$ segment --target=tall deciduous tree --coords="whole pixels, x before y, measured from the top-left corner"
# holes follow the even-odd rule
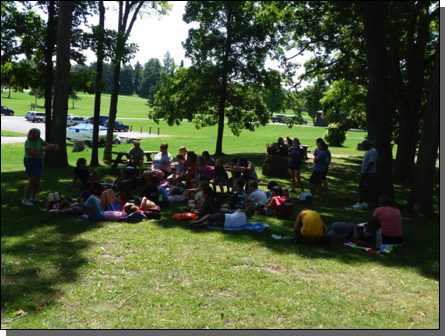
[[[439,116],[440,110],[440,93],[439,89],[440,83],[440,68],[439,43],[435,54],[434,66],[430,80],[430,84],[422,131],[413,185],[408,203],[409,207],[420,213],[433,212],[433,189],[436,176],[435,172],[435,168],[437,156],[437,150],[439,146],[440,132],[439,128],[440,124]]]
[[[63,1],[60,4],[59,21],[57,39],[57,50],[55,84],[55,89],[54,112],[52,127],[52,139],[45,139],[49,142],[58,143],[60,147],[58,152],[50,151],[45,157],[46,165],[51,166],[63,166],[68,165],[68,161],[66,147],[66,125],[68,106],[70,67],[70,52],[71,26],[73,5],[73,1]]]
[[[114,65],[113,82],[110,101],[109,120],[109,125],[114,125],[116,119],[119,89],[119,80],[122,60],[126,57],[125,52],[125,46],[134,24],[142,8],[145,4],[147,10],[162,15],[166,14],[171,8],[168,1],[118,1],[118,32],[116,42],[115,54],[113,61]],[[107,130],[106,144],[105,147],[105,152],[111,151],[112,146],[113,134],[114,129],[112,127]],[[104,153],[104,160],[111,160],[111,153]]]
[[[186,50],[186,56],[192,59],[193,65],[199,69],[207,68],[209,63],[213,63],[217,70],[216,75],[219,84],[218,103],[218,114],[213,116],[214,122],[218,122],[218,129],[215,154],[221,156],[224,127],[224,118],[228,117],[228,126],[238,130],[241,125],[246,126],[250,122],[233,112],[243,113],[233,104],[229,104],[227,92],[229,86],[245,86],[245,91],[260,87],[266,80],[264,66],[267,55],[271,47],[271,43],[275,41],[274,37],[269,34],[273,32],[273,24],[269,19],[262,16],[259,10],[258,3],[243,1],[188,1],[183,18],[186,23],[199,22],[199,28],[189,30],[189,36],[183,45]],[[261,112],[256,116],[251,113],[251,122],[264,123],[264,117]],[[232,105],[232,110],[227,109],[228,105]]]

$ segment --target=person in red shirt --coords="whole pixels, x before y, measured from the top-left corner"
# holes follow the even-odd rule
[[[401,244],[403,240],[401,225],[402,227],[402,219],[401,214],[399,209],[395,208],[392,197],[385,195],[381,196],[379,200],[379,208],[376,209],[372,218],[380,220],[381,225],[382,244]]]

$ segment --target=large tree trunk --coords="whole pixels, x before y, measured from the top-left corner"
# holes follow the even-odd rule
[[[104,6],[103,1],[99,1],[99,25],[100,29],[98,38],[97,53],[97,66],[95,102],[94,109],[94,120],[98,121],[100,115],[101,97],[102,87],[101,83],[103,75],[103,52],[104,32],[105,10]],[[98,155],[98,140],[99,124],[97,121],[93,126],[93,138],[91,159],[90,166],[99,166]]]
[[[438,43],[436,51],[433,69],[431,74],[430,83],[421,137],[413,185],[408,203],[408,207],[413,208],[416,212],[423,213],[434,211],[432,202],[433,196],[433,190],[435,179],[435,169],[437,154],[437,150],[439,146],[440,132],[439,126],[440,122],[439,118],[440,108],[440,95],[439,91],[440,81],[440,70],[439,45]]]
[[[52,59],[55,45],[54,37],[55,23],[54,15],[55,17],[55,1],[48,1],[48,17],[46,35],[45,58],[45,90],[44,94],[45,102],[45,139],[47,140],[51,139],[52,121],[52,91],[54,78],[53,73],[53,63]]]
[[[228,71],[227,67],[228,65],[229,55],[231,48],[231,41],[232,29],[231,25],[232,13],[232,7],[229,3],[227,10],[227,24],[226,28],[227,30],[227,35],[224,55],[223,56],[223,68],[221,82],[221,88],[219,105],[218,110],[218,129],[216,146],[215,155],[223,155],[222,149],[222,145],[224,130],[224,125],[225,109],[227,90],[227,75]]]
[[[104,151],[112,151],[112,144],[114,128],[113,126],[115,122],[117,113],[118,96],[120,84],[119,79],[121,64],[119,61],[115,66],[113,72],[113,77],[112,90],[110,100],[110,104],[108,125],[105,149]],[[113,156],[109,153],[104,153],[103,160],[111,160]],[[99,121],[95,122],[95,124]]]
[[[383,2],[363,1],[359,2],[362,12],[366,45],[366,53],[369,71],[369,80],[366,110],[369,140],[373,142],[378,154],[378,158],[376,176],[369,192],[371,199],[375,201],[383,194],[387,194],[393,197],[392,166],[393,160],[390,139],[391,133],[389,113],[389,91],[388,68],[388,61],[385,43],[385,20],[384,13],[386,4]]]
[[[57,38],[57,49],[55,85],[54,113],[51,134],[51,142],[59,144],[59,151],[48,151],[46,154],[46,164],[49,166],[55,166],[59,167],[68,165],[66,145],[66,124],[68,108],[69,85],[70,71],[70,46],[72,17],[73,1],[60,1],[59,20]]]

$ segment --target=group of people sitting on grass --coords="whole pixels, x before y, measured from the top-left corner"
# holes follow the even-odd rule
[[[288,193],[280,187],[276,181],[269,181],[267,193],[258,188],[257,174],[252,163],[245,158],[232,158],[230,164],[225,167],[222,159],[213,160],[206,151],[199,157],[193,152],[181,147],[173,170],[170,159],[171,155],[167,152],[168,144],[162,144],[160,153],[155,157],[153,169],[145,171],[137,179],[129,168],[124,168],[111,186],[100,183],[100,173],[96,170],[90,175],[84,158],[80,158],[77,162],[73,184],[79,179],[83,185],[80,197],[74,204],[83,204],[86,209],[79,221],[89,221],[90,215],[96,220],[119,220],[135,212],[141,212],[156,206],[158,199],[168,200],[170,196],[179,193],[188,199],[186,211],[197,215],[198,219],[190,224],[191,229],[209,226],[222,227],[244,226],[254,214],[274,215],[277,207],[277,199],[284,196],[289,197]],[[332,230],[327,234],[331,237],[352,241],[361,246],[380,248],[382,243],[398,244],[402,242],[401,221],[400,211],[393,206],[391,198],[385,194],[380,200],[380,206],[374,213],[374,218],[364,225],[339,222],[332,224]],[[298,215],[294,226],[295,240],[300,243],[307,243],[309,240],[323,236],[328,230],[317,212],[309,209],[304,209]],[[72,205],[70,199],[62,198],[57,192],[48,196],[47,211],[56,213]],[[220,204],[221,195],[231,197],[226,203]],[[226,168],[232,173],[234,181],[229,179]],[[223,186],[227,186],[227,194],[224,194]],[[298,139],[294,139],[294,144],[299,144]],[[218,186],[221,193],[217,193]]]

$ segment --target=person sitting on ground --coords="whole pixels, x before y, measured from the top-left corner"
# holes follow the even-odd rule
[[[311,240],[312,238],[316,238],[321,236],[327,232],[327,228],[322,219],[320,215],[315,211],[308,209],[303,209],[298,215],[294,227],[294,231],[296,240],[300,243],[305,244]]]
[[[139,176],[141,176],[142,172],[144,158],[145,156],[144,151],[140,146],[140,145],[139,141],[134,141],[134,146],[129,152],[128,158],[129,156],[129,158],[126,163],[126,167],[130,166],[135,167],[139,167]]]
[[[113,189],[119,192],[119,196],[117,197],[123,202],[128,202],[131,198],[132,200],[131,192],[132,182],[130,178],[130,173],[128,169],[123,169],[120,173],[120,177],[116,180],[114,182],[112,188]]]
[[[262,208],[262,212],[266,215],[270,216],[274,215],[275,216],[276,214],[275,210],[277,206],[276,199],[279,196],[283,196],[283,192],[282,188],[278,186],[274,186],[272,189],[272,194],[270,198],[268,199],[268,203]]]
[[[198,180],[201,176],[205,175],[205,168],[206,170],[205,162],[203,157],[198,157],[197,160],[197,165],[194,178],[190,181],[190,183],[192,186],[196,186],[198,184]]]
[[[229,228],[241,227],[247,224],[247,221],[253,217],[255,210],[253,207],[248,207],[244,210],[238,209],[233,213],[229,213],[219,212],[212,214],[208,214],[204,216],[200,219],[191,223],[189,227],[193,229],[200,228],[205,228],[208,226],[216,227]]]
[[[177,182],[181,181],[185,181],[186,183],[187,188],[191,188],[191,180],[195,177],[195,173],[197,166],[196,162],[197,158],[197,156],[193,151],[189,151],[188,154],[188,158],[184,161],[183,172],[182,170],[182,175],[177,178]]]
[[[188,151],[186,147],[185,146],[181,146],[179,149],[179,154],[181,154],[184,158],[184,160],[186,160],[188,156]]]
[[[225,212],[232,212],[239,209],[244,210],[246,207],[247,201],[246,203],[247,197],[247,195],[243,188],[244,188],[245,184],[245,180],[241,178],[235,179],[235,183],[233,187],[234,191],[231,199],[227,204],[223,204],[220,210],[220,211]]]
[[[203,190],[203,188],[209,186],[209,183],[205,181],[201,181],[198,185],[198,191],[195,196],[195,199],[188,201],[188,208],[191,210],[198,208],[203,204],[205,200],[202,194]]]
[[[215,161],[214,159],[210,157],[210,155],[208,151],[204,151],[202,152],[202,156],[204,159],[204,165],[207,166],[215,166]]]
[[[225,171],[223,159],[220,158],[216,160],[213,178],[213,182],[212,182],[215,193],[217,184],[220,187],[221,193],[224,193],[223,186],[225,185],[227,186],[227,190],[228,194],[230,191],[230,187],[228,186],[229,180],[227,172]]]
[[[382,238],[380,229],[381,225],[380,221],[376,219],[372,219],[366,223],[358,224],[339,222],[333,223],[331,227],[332,230],[327,233],[334,238],[340,239],[349,242],[354,242],[357,246],[361,246],[376,249],[380,249],[382,244]]]
[[[159,195],[163,195],[163,200],[168,200],[168,195],[166,192],[164,187],[155,187],[158,183],[157,177],[152,175],[148,177],[148,181],[146,185],[140,192],[139,196],[135,196],[134,199],[139,202],[145,197],[149,200],[156,202],[159,200]]]
[[[226,168],[237,169],[235,168],[240,167],[238,158],[234,157],[233,156],[230,160],[230,162],[228,165],[224,166]],[[233,187],[233,184],[236,179],[241,177],[241,172],[233,172],[232,170],[231,175],[231,176],[229,179],[229,185]]]
[[[184,157],[182,154],[178,154],[176,157],[177,162],[174,165],[174,167],[172,167],[172,173],[169,177],[168,175],[167,181],[172,185],[176,185],[177,181],[177,180],[183,173],[184,161]]]
[[[258,204],[263,203],[267,203],[267,198],[266,194],[263,190],[259,189],[258,188],[258,182],[254,180],[253,180],[249,182],[249,193],[247,197],[247,203],[256,207]]]
[[[85,210],[85,214],[80,217],[76,222],[89,222],[89,217],[91,213],[96,221],[118,221],[123,218],[134,212],[138,211],[136,206],[127,207],[124,211],[104,211],[101,206],[99,199],[92,195],[87,200],[84,204],[86,208]]]
[[[76,167],[74,170],[74,178],[72,183],[73,187],[78,177],[81,182],[83,186],[84,185],[88,182],[88,178],[90,174],[90,173],[86,165],[87,162],[85,158],[79,158],[76,163]],[[100,183],[100,177],[99,170],[95,169],[92,174],[99,183]]]
[[[193,209],[191,212],[197,215],[201,218],[206,215],[214,213],[218,211],[218,202],[215,196],[212,188],[207,184],[207,186],[203,187],[202,196],[204,198],[204,202],[202,203],[200,207]]]
[[[88,176],[87,183],[83,186],[82,190],[88,190],[94,195],[101,196],[102,192],[107,189],[106,188],[96,180],[94,176],[92,174]]]
[[[394,206],[393,199],[389,196],[385,194],[380,197],[379,202],[379,207],[374,211],[373,218],[379,220],[381,224],[382,244],[402,244],[403,240],[402,231],[402,219],[401,214],[399,209]]]
[[[270,202],[270,198],[272,195],[272,191],[273,187],[278,186],[278,183],[275,181],[270,181],[267,186],[268,191],[266,193],[267,199],[268,197],[268,202]]]

